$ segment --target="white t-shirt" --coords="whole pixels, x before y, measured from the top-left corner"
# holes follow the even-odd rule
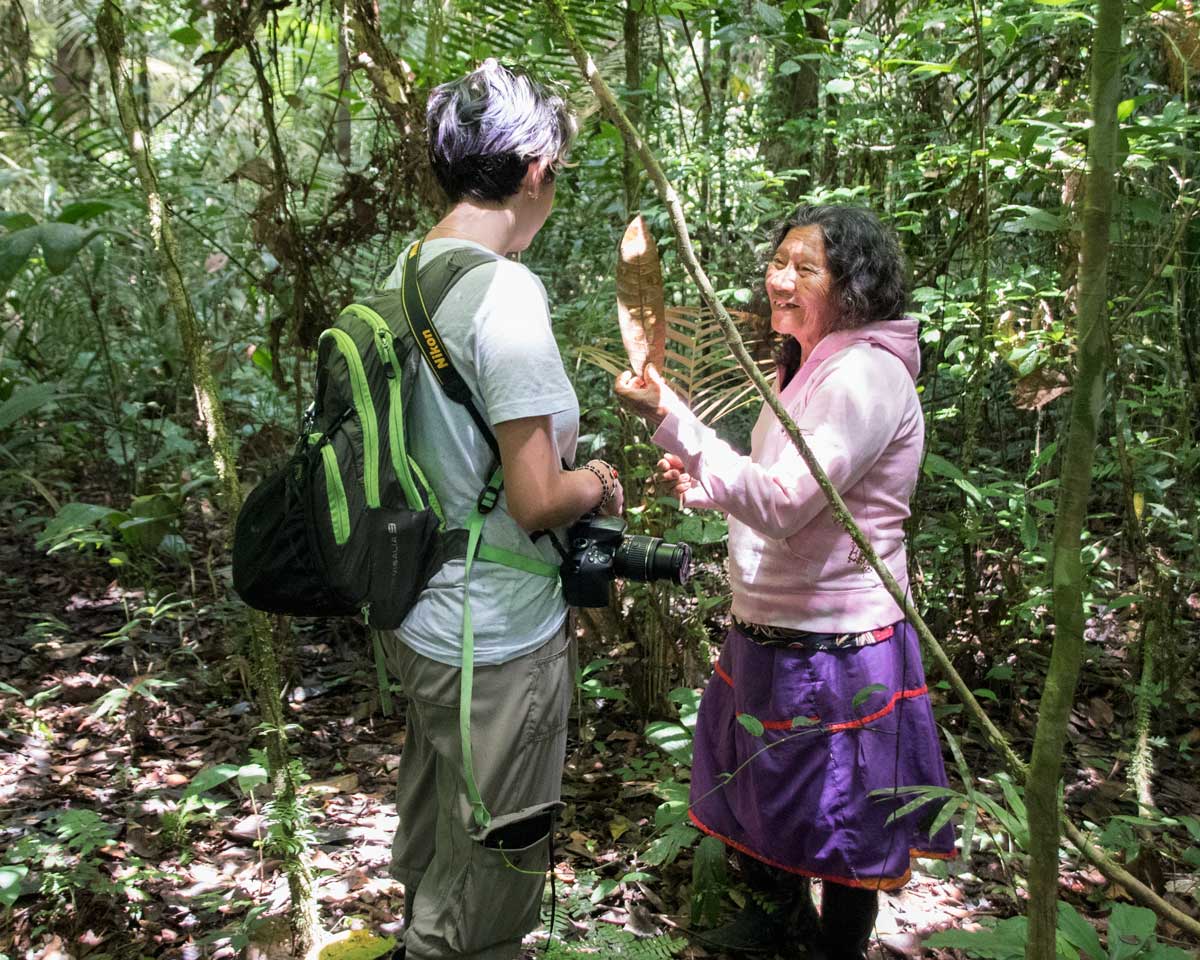
[[[474,267],[455,283],[432,317],[454,367],[470,388],[477,408],[490,425],[530,416],[551,415],[555,456],[573,464],[578,436],[579,407],[552,332],[545,288],[526,267],[506,259]],[[493,467],[493,453],[465,408],[449,399],[423,363],[408,416],[408,448],[433,487],[451,527],[463,527]],[[562,627],[566,612],[560,581],[477,560],[473,566],[470,593],[476,664],[499,664],[534,651]],[[436,572],[395,635],[420,655],[454,667],[461,664],[465,561],[455,559]],[[534,542],[509,514],[504,494],[485,521],[482,542],[557,565],[561,559],[546,535]],[[422,246],[420,266],[453,248],[478,245],[455,239],[435,239]],[[403,270],[403,253],[384,285],[399,288]]]

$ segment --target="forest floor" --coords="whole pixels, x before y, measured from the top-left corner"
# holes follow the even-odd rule
[[[224,764],[242,768],[263,745],[245,679],[248,669],[228,633],[238,607],[149,604],[141,591],[124,589],[98,555],[65,551],[47,557],[26,535],[0,534],[0,740],[0,862],[29,867],[21,892],[0,882],[14,906],[0,915],[0,956],[37,960],[77,957],[224,958],[263,935],[253,923],[285,908],[288,879],[256,844],[266,827],[261,803],[226,780],[188,802],[187,791],[199,772]],[[378,706],[368,645],[352,630],[305,627],[290,663],[286,703],[295,754],[304,762],[321,916],[330,931],[362,926],[382,935],[399,933],[403,909],[402,888],[386,874],[395,817],[391,796],[404,735],[401,710],[385,718]],[[560,934],[570,944],[609,943],[609,954],[634,955],[610,930],[657,936],[665,955],[710,956],[687,937],[693,877],[690,852],[662,866],[646,866],[641,858],[655,836],[656,784],[675,772],[623,703],[592,703],[572,723],[554,871]],[[923,934],[1020,913],[1019,844],[993,819],[981,814],[970,862],[920,862],[905,889],[883,895],[873,955],[917,956]],[[1066,766],[1068,802],[1077,820],[1107,823],[1113,814],[1132,813],[1125,768],[1133,721],[1126,637],[1116,624],[1093,635],[1098,650],[1083,679]],[[1162,734],[1154,797],[1167,814],[1200,811],[1200,789],[1188,743],[1200,751],[1200,730],[1181,727]],[[1061,866],[1062,895],[1093,919],[1104,901],[1121,895],[1074,855]],[[1196,878],[1149,844],[1136,866],[1183,908],[1196,912]],[[1034,714],[1023,687],[996,686],[996,720],[1027,750]],[[960,730],[967,762],[980,776],[993,774],[998,764]],[[529,941],[531,950],[545,942],[544,930]]]

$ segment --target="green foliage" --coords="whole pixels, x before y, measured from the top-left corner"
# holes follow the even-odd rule
[[[704,927],[714,926],[719,918],[721,904],[729,885],[726,863],[727,850],[723,841],[711,836],[705,836],[700,841],[696,849],[693,861],[691,916],[692,923]]]
[[[641,937],[618,927],[602,923],[596,925],[590,935],[577,944],[555,939],[549,942],[543,954],[548,960],[585,960],[590,957],[603,960],[668,960],[679,955],[687,945],[687,941],[681,937],[660,936],[656,937]]]
[[[82,898],[103,900],[137,918],[143,898],[142,885],[158,873],[135,857],[128,859],[119,871],[101,854],[115,843],[118,831],[95,811],[84,809],[63,809],[45,820],[43,827],[26,829],[6,850],[0,872],[0,903],[10,908],[23,893],[36,891],[40,895],[39,909],[51,914]]]
[[[1061,960],[1152,960],[1186,960],[1189,952],[1160,942],[1155,938],[1155,916],[1151,910],[1122,903],[1114,904],[1108,919],[1108,951],[1103,952],[1096,930],[1067,902],[1059,901],[1056,955]],[[1023,916],[996,922],[992,927],[977,931],[946,931],[925,938],[925,946],[957,949],[982,960],[1018,960],[1026,955],[1027,921]]]

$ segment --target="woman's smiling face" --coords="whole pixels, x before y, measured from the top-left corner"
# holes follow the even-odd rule
[[[791,228],[776,250],[766,272],[766,288],[770,303],[772,328],[778,333],[795,337],[807,352],[831,327],[836,311],[822,230],[817,224]]]

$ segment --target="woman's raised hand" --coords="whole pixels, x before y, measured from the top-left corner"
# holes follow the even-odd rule
[[[676,495],[682,498],[686,492],[696,486],[696,482],[689,474],[685,472],[682,460],[676,455],[668,453],[657,463],[658,474],[656,478],[658,485],[666,488]]]
[[[659,425],[666,416],[665,399],[674,396],[673,392],[663,379],[661,373],[650,363],[646,363],[641,377],[628,370],[618,375],[615,381],[614,388],[620,403],[632,412],[642,417],[654,426]]]

